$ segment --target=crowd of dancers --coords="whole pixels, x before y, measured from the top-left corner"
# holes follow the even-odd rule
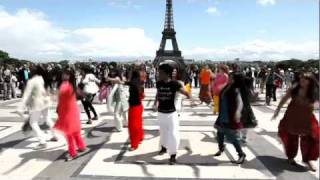
[[[221,64],[213,69],[206,65],[202,67],[188,68],[185,75],[181,75],[182,70],[170,64],[160,64],[158,68],[141,65],[122,66],[112,63],[105,67],[88,65],[81,67],[69,65],[59,68],[37,65],[29,68],[21,67],[20,79],[22,83],[22,102],[17,111],[22,116],[28,111],[27,124],[31,127],[39,141],[39,145],[34,149],[43,149],[47,147],[46,136],[39,126],[39,122],[44,120],[50,129],[51,137],[50,141],[58,141],[57,132],[62,132],[68,144],[69,155],[65,160],[70,161],[77,157],[79,152],[84,152],[87,148],[81,133],[80,109],[76,101],[80,100],[88,118],[87,124],[92,124],[92,121],[98,120],[99,116],[92,103],[96,95],[101,102],[106,102],[108,111],[114,112],[114,125],[117,132],[123,131],[123,127],[127,127],[132,151],[136,150],[143,141],[144,137],[143,118],[143,112],[144,108],[142,102],[145,96],[144,89],[156,87],[157,91],[154,102],[153,109],[158,112],[157,116],[159,124],[160,147],[159,155],[166,153],[170,154],[169,164],[175,165],[180,140],[179,131],[179,121],[183,105],[182,100],[184,95],[190,100],[192,106],[197,106],[199,101],[208,105],[218,117],[212,120],[216,133],[219,149],[213,156],[219,156],[225,151],[225,139],[233,145],[237,152],[239,157],[234,163],[241,164],[245,162],[246,155],[242,149],[242,144],[246,143],[247,129],[256,127],[258,123],[250,105],[265,88],[266,92],[265,104],[269,106],[272,98],[275,102],[277,88],[286,89],[286,93],[281,100],[277,109],[274,114],[273,119],[277,117],[284,104],[290,100],[284,116],[280,122],[278,132],[290,165],[297,165],[294,159],[297,154],[299,138],[303,161],[311,171],[317,170],[311,162],[317,160],[319,156],[319,126],[314,111],[314,104],[319,101],[319,85],[314,73],[301,72],[294,74],[275,69],[264,68],[259,70],[254,70],[250,68],[240,69],[238,65],[229,66]],[[58,92],[57,119],[55,123],[50,116],[51,98],[56,89]],[[199,82],[200,88],[199,97],[192,97],[192,88],[197,87]]]

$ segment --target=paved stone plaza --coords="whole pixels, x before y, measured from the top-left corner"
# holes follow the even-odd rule
[[[280,142],[277,136],[277,127],[279,120],[269,121],[276,107],[277,102],[266,108],[262,99],[252,106],[259,123],[259,127],[248,132],[248,143],[244,146],[244,150],[247,155],[247,161],[242,165],[237,165],[230,162],[238,157],[232,145],[228,144],[225,153],[219,157],[212,156],[218,149],[213,124],[216,118],[212,112],[212,108],[205,105],[200,105],[192,108],[188,100],[184,100],[184,112],[181,117],[181,143],[177,159],[177,165],[172,166],[168,165],[168,155],[158,156],[159,146],[159,139],[156,113],[151,110],[155,94],[155,89],[146,89],[146,97],[143,103],[145,108],[144,117],[145,139],[137,151],[129,151],[129,145],[127,129],[119,133],[113,129],[113,114],[106,111],[106,104],[94,104],[101,117],[91,125],[86,125],[86,116],[83,111],[81,115],[84,136],[88,146],[88,151],[72,162],[64,162],[67,146],[62,135],[58,142],[49,143],[47,149],[38,151],[32,149],[38,144],[35,138],[24,136],[20,131],[23,121],[14,112],[19,103],[19,99],[6,102],[0,102],[0,180],[25,180],[29,179],[42,180],[56,180],[75,179],[79,180],[96,179],[223,179],[248,179],[252,180],[267,179],[279,179],[306,180],[319,179],[319,170],[315,173],[308,172],[301,161],[300,151],[297,160],[301,167],[292,167],[288,165]],[[52,118],[56,120],[55,107],[52,106]],[[194,90],[194,97],[197,97],[198,90]],[[319,161],[315,166],[319,167]]]

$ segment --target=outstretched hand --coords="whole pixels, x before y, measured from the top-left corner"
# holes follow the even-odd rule
[[[277,109],[276,111],[273,116],[272,115],[271,121],[274,121],[277,117],[279,113],[279,111]]]

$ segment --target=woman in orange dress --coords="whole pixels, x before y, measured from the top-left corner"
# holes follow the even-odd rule
[[[210,91],[210,82],[212,75],[212,73],[208,66],[209,65],[205,65],[205,67],[201,70],[200,75],[200,89],[199,98],[202,104],[202,102],[204,102],[209,105],[212,99]]]

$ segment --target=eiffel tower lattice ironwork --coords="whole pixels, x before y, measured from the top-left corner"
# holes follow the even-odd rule
[[[172,0],[166,0],[166,9],[165,20],[164,29],[162,33],[162,38],[159,50],[156,53],[156,57],[154,61],[154,63],[157,67],[161,62],[168,60],[174,61],[178,66],[179,69],[183,69],[185,66],[185,64],[183,60],[182,54],[178,47],[178,44],[176,38],[176,33],[174,28],[173,11],[173,4]],[[172,50],[166,50],[166,47],[168,40],[171,40],[172,46]]]

